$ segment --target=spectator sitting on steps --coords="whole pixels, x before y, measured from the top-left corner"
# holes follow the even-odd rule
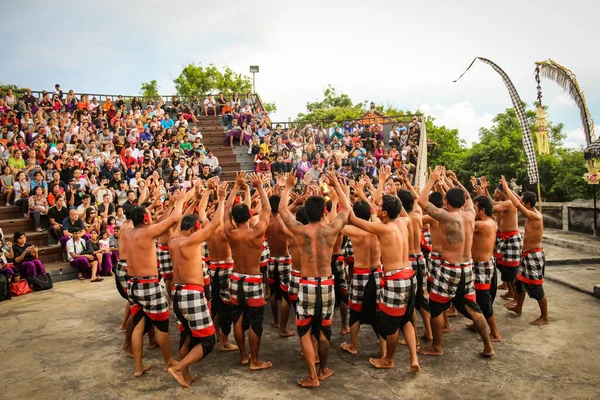
[[[218,176],[220,179],[221,175],[221,168],[219,164],[218,158],[214,155],[213,151],[208,151],[207,157],[204,158],[204,164],[210,166],[211,174],[213,174],[213,176]]]
[[[216,116],[216,104],[214,100],[213,99],[211,94],[210,93],[204,101],[204,112],[205,116],[207,116],[211,115]]]

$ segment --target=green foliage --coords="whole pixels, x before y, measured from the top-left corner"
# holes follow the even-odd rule
[[[12,84],[0,84],[0,91],[3,95],[7,93],[9,89],[11,89],[16,97],[19,97],[26,93],[27,89],[28,88],[21,88],[16,85]]]
[[[299,113],[296,122],[312,122],[319,121],[328,122],[344,120],[351,120],[359,117],[364,112],[362,103],[353,104],[349,96],[343,93],[339,93],[330,84],[324,92],[324,99],[321,101],[310,102],[306,104],[307,109],[307,113]]]
[[[195,95],[202,96],[209,93],[214,93],[222,92],[229,96],[236,92],[243,98],[247,92],[251,92],[252,88],[252,83],[250,77],[233,71],[226,66],[221,70],[211,63],[208,67],[203,67],[199,64],[192,64],[186,66],[174,81],[177,93],[182,96],[191,96]]]
[[[152,80],[149,82],[142,82],[140,92],[142,96],[148,99],[152,99],[155,100],[159,98],[158,85],[156,80]]]
[[[277,106],[275,102],[264,102],[263,104],[264,108],[269,114],[273,113],[277,111]]]

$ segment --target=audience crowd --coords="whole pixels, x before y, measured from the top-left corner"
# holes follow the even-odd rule
[[[29,89],[20,97],[9,91],[0,94],[0,190],[5,196],[6,204],[20,207],[25,218],[32,218],[35,231],[45,231],[63,246],[65,259],[79,270],[79,279],[89,278],[94,282],[102,280],[100,276],[112,274],[112,267],[118,259],[119,226],[125,221],[125,213],[139,203],[158,208],[175,188],[190,188],[195,180],[206,180],[222,174],[218,159],[203,143],[203,135],[194,124],[200,116],[219,115],[228,131],[223,144],[248,146],[248,152],[253,158],[255,171],[267,174],[273,183],[277,175],[296,170],[299,187],[318,181],[325,170],[334,169],[343,177],[358,179],[365,174],[376,182],[379,168],[389,168],[393,179],[404,174],[412,180],[418,155],[419,122],[415,119],[406,128],[402,122],[393,126],[386,144],[382,124],[363,125],[355,120],[339,126],[335,123],[327,129],[309,124],[300,129],[295,125],[285,130],[279,125],[272,127],[268,114],[250,92],[241,100],[236,92],[229,100],[221,92],[214,98],[209,94],[203,101],[195,95],[190,103],[173,96],[171,103],[149,100],[144,104],[136,97],[126,101],[121,95],[114,101],[108,98],[103,102],[85,95],[76,96],[72,90],[64,94],[58,83],[53,92],[44,92],[39,99]],[[39,259],[37,246],[28,242],[25,232],[16,232],[11,243],[6,241],[3,246],[0,273],[15,277],[26,277],[46,273]],[[151,196],[150,192],[159,191],[160,196]]]

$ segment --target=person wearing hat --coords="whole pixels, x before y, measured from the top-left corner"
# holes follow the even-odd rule
[[[372,178],[376,176],[377,174],[377,170],[375,166],[374,165],[373,160],[368,159],[367,161],[366,159],[366,164],[364,168],[364,169],[367,175]]]

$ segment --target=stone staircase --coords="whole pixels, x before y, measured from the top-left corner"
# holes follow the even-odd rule
[[[77,271],[66,262],[64,261],[62,247],[46,233],[48,231],[39,232],[35,232],[32,219],[24,218],[20,207],[12,206],[0,206],[0,228],[2,228],[5,240],[13,241],[13,234],[18,231],[24,232],[27,237],[27,241],[39,247],[39,257],[46,269],[51,275],[54,282],[77,278]],[[0,203],[5,204],[5,198],[3,194],[0,198]]]
[[[241,147],[238,145],[233,148],[224,145],[227,129],[222,123],[221,118],[214,116],[200,116],[195,124],[198,130],[202,133],[203,137],[202,141],[206,150],[212,150],[214,154],[219,160],[219,164],[222,170],[222,180],[231,181],[235,180],[235,173],[240,170],[249,171],[253,171],[253,157],[247,154],[248,147]]]

